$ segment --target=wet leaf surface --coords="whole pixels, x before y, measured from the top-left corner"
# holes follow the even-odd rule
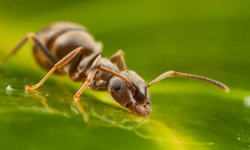
[[[62,20],[76,22],[86,26],[96,38],[104,43],[104,56],[110,56],[121,48],[125,51],[128,68],[135,70],[148,82],[164,71],[173,70],[207,76],[225,83],[230,89],[230,93],[225,93],[219,89],[206,83],[186,79],[174,78],[165,79],[150,88],[152,106],[153,110],[151,116],[146,118],[133,114],[116,103],[107,92],[99,92],[87,90],[81,95],[80,103],[73,102],[73,96],[80,87],[82,83],[73,83],[66,77],[60,77],[53,75],[37,90],[28,92],[23,89],[26,84],[32,85],[36,83],[47,73],[37,66],[32,56],[30,42],[24,46],[20,52],[0,67],[0,149],[23,149],[27,150],[58,149],[133,149],[137,150],[144,149],[165,149],[196,150],[249,149],[250,145],[250,114],[249,69],[249,28],[250,23],[248,18],[250,13],[246,7],[249,2],[243,0],[236,3],[232,1],[210,1],[205,4],[191,1],[187,4],[183,1],[179,2],[161,1],[90,1],[61,2],[57,1],[29,2],[25,3],[4,0],[0,2],[0,53],[2,57],[8,51],[28,32],[36,32],[41,28],[53,22]],[[46,6],[47,9],[39,9]]]

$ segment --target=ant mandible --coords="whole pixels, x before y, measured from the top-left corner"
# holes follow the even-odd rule
[[[167,77],[177,76],[182,77],[197,79],[213,84],[223,89],[224,91],[229,92],[229,89],[223,84],[217,81],[205,77],[173,71],[167,71],[159,76],[147,85],[145,82],[136,72],[126,69],[123,51],[119,50],[109,59],[103,58],[101,51],[102,51],[102,43],[95,41],[86,28],[76,24],[67,22],[56,22],[40,30],[37,34],[29,33],[3,58],[2,63],[3,63],[19,50],[22,45],[29,39],[34,43],[33,48],[33,52],[36,62],[43,68],[49,70],[46,76],[38,83],[32,86],[26,85],[25,90],[32,90],[36,89],[44,83],[50,75],[54,72],[58,74],[68,74],[71,80],[75,82],[83,82],[82,87],[78,90],[74,96],[74,100],[78,101],[81,94],[87,87],[93,90],[108,91],[113,98],[122,106],[142,116],[148,116],[151,112],[150,94],[148,88],[155,83]]]

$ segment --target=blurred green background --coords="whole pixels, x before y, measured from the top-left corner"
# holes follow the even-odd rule
[[[107,0],[78,1],[58,0],[14,1],[0,0],[0,53],[3,57],[27,32],[35,32],[55,21],[68,21],[80,24],[88,28],[97,40],[103,42],[104,47],[103,52],[105,57],[109,57],[119,49],[123,50],[126,54],[125,58],[128,68],[136,71],[148,82],[167,70],[172,70],[206,76],[225,83],[230,89],[230,93],[224,93],[219,89],[208,84],[193,80],[177,78],[168,78],[150,87],[152,107],[153,111],[149,118],[144,118],[133,114],[117,105],[107,92],[98,92],[86,90],[80,98],[85,112],[83,115],[72,101],[72,97],[81,85],[81,83],[73,83],[66,77],[59,77],[55,75],[48,79],[43,86],[36,91],[27,93],[23,87],[27,84],[35,84],[47,73],[36,64],[31,52],[31,42],[27,43],[21,51],[0,68],[0,149],[42,150],[47,149],[137,149],[169,149],[188,150],[213,149],[217,150],[228,149],[250,149],[250,91],[249,77],[250,35],[250,1],[244,0],[235,1],[231,0],[189,1],[151,0],[123,1]],[[6,88],[12,86],[12,90]]]

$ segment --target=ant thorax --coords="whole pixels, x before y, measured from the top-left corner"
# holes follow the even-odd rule
[[[108,73],[98,71],[95,76],[93,80],[89,85],[88,88],[93,89],[91,90],[105,91],[107,90],[107,86],[109,79],[114,75],[112,75]],[[109,61],[108,59],[104,58],[102,58],[100,64],[102,66],[115,72],[119,73],[119,70],[117,66]]]

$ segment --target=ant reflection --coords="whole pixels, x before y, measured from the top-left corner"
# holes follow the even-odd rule
[[[7,99],[1,101],[2,104],[7,105],[14,105],[23,108],[30,109],[30,108],[48,113],[58,114],[62,115],[66,117],[72,117],[76,115],[82,115],[83,120],[86,124],[86,126],[83,126],[83,131],[88,132],[91,127],[99,126],[112,127],[116,127],[127,130],[131,131],[141,138],[159,141],[169,142],[171,145],[176,144],[209,145],[213,145],[213,142],[197,142],[187,139],[185,139],[185,135],[178,134],[177,128],[169,126],[160,118],[156,116],[147,117],[143,117],[138,115],[133,114],[127,110],[116,106],[99,101],[90,95],[84,95],[80,101],[76,102],[72,101],[71,94],[60,92],[62,93],[55,92],[47,93],[34,90],[35,91],[26,91],[24,94],[20,92],[21,88],[14,88],[11,94],[14,98],[13,100]],[[0,94],[4,92],[5,93],[6,91],[0,90]]]
[[[130,112],[119,107],[110,105],[97,100],[89,95],[81,96],[85,99],[80,100],[76,102],[71,100],[71,94],[56,94],[52,95],[48,94],[43,94],[40,92],[35,90],[33,91],[26,91],[25,96],[33,96],[33,98],[40,100],[37,104],[46,109],[47,112],[60,114],[66,117],[71,117],[75,115],[81,114],[85,123],[86,123],[85,131],[94,126],[117,127],[134,132],[138,136],[142,138],[147,139],[161,141],[166,141],[171,143],[180,144],[208,145],[213,145],[213,142],[200,142],[186,141],[180,140],[184,137],[176,138],[179,136],[170,134],[173,129],[166,127],[162,128],[162,122],[159,121],[159,119],[152,119],[152,115],[149,123],[149,117],[144,117],[137,115],[133,114]],[[150,126],[152,128],[161,128],[168,135],[162,135],[155,133],[147,133],[147,135],[140,132],[142,125]]]
[[[67,94],[63,95],[57,94],[53,95],[47,94],[43,94],[39,91],[33,90],[35,91],[26,91],[24,97],[31,97],[31,95],[34,99],[41,100],[34,103],[38,108],[46,109],[46,112],[60,114],[66,117],[71,117],[74,115],[81,114],[85,123],[86,123],[88,127],[93,126],[98,126],[117,127],[128,130],[135,130],[145,123],[148,122],[149,118],[133,114],[128,111],[123,109],[116,106],[111,106],[102,102],[95,100],[92,96],[87,95],[81,100],[76,102],[72,101],[71,95]]]

